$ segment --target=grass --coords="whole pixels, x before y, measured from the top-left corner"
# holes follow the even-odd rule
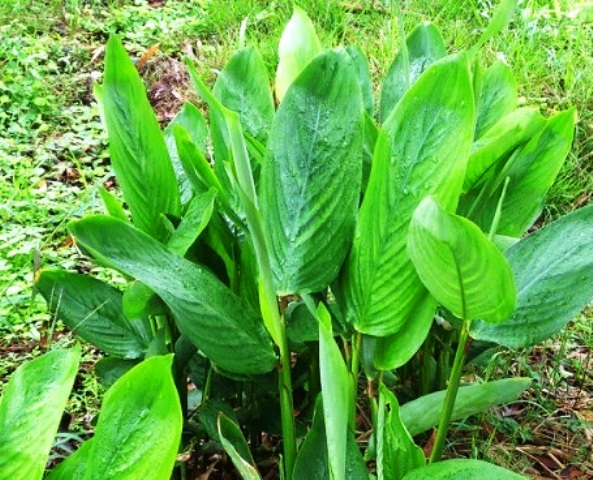
[[[184,53],[193,56],[205,77],[211,82],[240,42],[240,23],[247,17],[246,43],[258,46],[272,77],[277,59],[276,42],[291,13],[291,2],[200,0],[158,2],[113,0],[4,0],[0,5],[0,321],[0,387],[17,365],[58,342],[72,342],[72,337],[51,318],[42,299],[31,292],[34,275],[41,266],[58,265],[68,269],[92,269],[67,240],[65,225],[71,220],[102,208],[96,188],[100,184],[116,191],[108,160],[106,142],[91,92],[92,84],[101,76],[103,47],[110,32],[118,32],[131,55],[145,63],[141,70],[161,121],[167,123],[189,91],[180,59]],[[535,475],[561,472],[572,464],[592,468],[586,447],[591,431],[590,395],[593,390],[591,350],[593,341],[589,309],[559,336],[535,348],[510,354],[500,353],[479,375],[492,377],[526,373],[537,381],[532,393],[517,405],[457,424],[457,434],[451,436],[448,454],[485,457]],[[545,221],[590,202],[593,194],[593,82],[593,2],[527,0],[522,2],[509,28],[486,46],[486,61],[503,56],[514,69],[523,103],[540,106],[547,115],[574,104],[580,113],[573,150],[551,193],[544,213]],[[398,28],[384,2],[377,0],[328,1],[304,0],[298,3],[311,15],[324,46],[359,43],[368,54],[373,77],[381,78],[386,71],[399,45]],[[404,4],[403,18],[407,32],[418,22],[432,20],[441,30],[447,44],[457,51],[473,44],[488,21],[492,3],[486,0],[438,1],[420,0]],[[75,417],[72,423],[82,432],[91,428],[89,420],[96,410],[101,393],[90,368],[97,354],[89,345],[70,411]],[[561,458],[554,448],[570,452]]]

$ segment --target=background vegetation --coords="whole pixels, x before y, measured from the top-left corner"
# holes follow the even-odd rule
[[[65,222],[102,208],[97,188],[101,184],[116,194],[117,188],[109,164],[104,135],[91,91],[93,82],[100,78],[104,48],[109,32],[119,33],[126,48],[135,58],[161,122],[165,126],[189,95],[188,80],[180,55],[194,56],[202,73],[212,80],[240,41],[258,46],[271,72],[277,60],[275,51],[280,32],[292,12],[291,2],[203,0],[172,1],[76,0],[3,0],[0,9],[0,388],[17,365],[57,343],[72,343],[72,336],[48,315],[45,303],[32,289],[33,278],[39,267],[53,265],[81,271],[92,267],[76,250],[65,233]],[[592,309],[588,309],[559,337],[527,351],[502,352],[487,365],[476,367],[475,374],[490,379],[502,373],[532,376],[536,382],[531,394],[516,405],[458,423],[452,433],[447,455],[475,456],[479,450],[482,457],[544,478],[580,478],[593,473],[591,443],[593,439]],[[550,196],[542,222],[591,202],[593,193],[593,5],[590,1],[522,1],[509,28],[487,45],[488,56],[503,56],[515,72],[524,104],[537,105],[549,114],[574,104],[580,114],[573,151]],[[383,2],[368,0],[304,0],[299,2],[311,16],[324,44],[359,43],[368,54],[374,79],[384,75],[398,47],[398,28]],[[420,21],[434,21],[444,34],[446,44],[460,50],[475,41],[488,19],[493,2],[485,0],[441,1],[416,0],[403,2],[402,10],[408,31]],[[92,430],[92,419],[103,394],[90,371],[99,353],[87,347],[85,369],[79,374],[66,423],[83,438]],[[55,456],[65,455],[75,444],[77,436],[69,434],[61,438]],[[248,28],[240,30],[244,18]]]

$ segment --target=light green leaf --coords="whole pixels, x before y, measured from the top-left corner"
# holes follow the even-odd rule
[[[512,314],[515,307],[516,295],[513,277],[509,264],[497,248],[476,225],[465,218],[445,212],[432,197],[428,197],[420,203],[414,214],[410,224],[408,239],[408,252],[420,278],[435,299],[460,319],[469,320],[481,319],[491,323],[499,323],[507,319]]]
[[[80,357],[80,348],[68,350],[54,350],[19,366],[11,376],[0,400],[0,478],[14,480],[38,480],[42,478],[46,463],[75,378]]]
[[[369,64],[366,56],[362,49],[357,45],[350,45],[345,48],[352,61],[357,73],[358,82],[362,96],[364,108],[371,120],[374,116],[374,88],[369,68]]]
[[[472,480],[486,479],[491,480],[526,480],[526,478],[520,475],[495,465],[483,461],[470,459],[453,459],[434,463],[424,468],[413,470],[406,475],[403,480],[455,480],[459,479]]]
[[[110,355],[129,359],[140,358],[146,351],[150,338],[142,319],[129,320],[124,314],[122,306],[122,293],[106,283],[88,276],[62,271],[43,271],[36,281],[36,287],[46,300],[52,312],[82,338]]]
[[[171,373],[173,355],[151,357],[133,368],[119,379],[106,393],[87,460],[87,466],[84,480],[168,480],[172,472],[180,442],[183,420],[178,394]]]
[[[128,218],[122,205],[115,196],[111,194],[108,190],[101,186],[98,189],[102,200],[106,210],[110,215],[121,220],[128,221]]]
[[[382,85],[381,99],[379,113],[380,121],[384,122],[408,89],[431,64],[445,56],[446,52],[444,41],[439,31],[433,24],[424,23],[417,26],[406,38],[408,61],[405,61],[404,53],[400,51],[391,65]]]
[[[498,34],[507,26],[511,19],[518,2],[518,0],[501,0],[500,4],[496,7],[492,16],[492,19],[487,27],[480,37],[476,45],[472,49],[473,52],[477,52],[486,42]]]
[[[517,84],[514,76],[509,66],[500,60],[498,60],[487,69],[481,77],[479,92],[476,92],[477,100],[477,122],[475,136],[476,140],[480,138],[501,119],[516,109],[518,102]]]
[[[319,291],[326,287],[337,275],[351,242],[360,191],[362,162],[361,157],[363,130],[363,108],[356,72],[351,59],[344,50],[327,51],[316,57],[297,78],[286,94],[273,123],[260,182],[261,210],[278,294],[303,293]]]
[[[455,55],[442,60],[429,67],[404,96],[380,130],[369,182],[359,215],[353,245],[335,292],[347,307],[347,319],[362,333],[379,336],[403,334],[409,327],[427,332],[434,311],[420,306],[427,302],[428,293],[418,277],[406,251],[408,227],[413,212],[424,196],[435,195],[450,211],[455,209],[460,191],[473,134],[474,120],[474,105],[468,61],[466,55]],[[417,316],[421,309],[424,317]]]
[[[321,52],[321,46],[313,25],[311,21],[304,10],[297,6],[294,6],[293,15],[283,30],[278,49],[279,61],[276,74],[275,89],[276,97],[280,103],[283,99],[289,87],[307,65],[317,54]]]
[[[474,338],[491,341],[513,348],[527,347],[543,341],[556,333],[577,315],[579,311],[593,299],[593,212],[593,206],[587,206],[548,225],[508,249],[505,253],[514,274],[518,290],[517,307],[511,318],[502,325],[490,325],[483,322],[473,322],[470,333]]]
[[[331,316],[323,304],[318,304],[317,315],[319,322],[319,349],[321,385],[325,400],[323,404],[324,422],[326,426],[327,449],[332,480],[345,480],[346,452],[349,418],[349,413],[351,409],[352,393],[350,389],[350,383],[349,374],[339,349],[333,337],[331,322]]]
[[[75,452],[71,454],[56,468],[52,470],[46,480],[83,480],[85,474],[88,457],[91,449],[92,439],[84,442]]]
[[[260,480],[261,478],[257,470],[248,445],[240,429],[237,424],[221,412],[218,416],[217,427],[221,444],[230,457],[236,469],[244,480]]]
[[[101,262],[135,278],[150,288],[168,305],[182,334],[199,348],[210,359],[224,369],[236,373],[245,374],[266,373],[275,367],[276,359],[270,338],[264,328],[260,318],[248,308],[244,301],[233,293],[209,271],[170,252],[165,247],[144,234],[120,221],[105,216],[97,216],[88,218],[69,226],[79,245]]]
[[[495,406],[514,402],[531,384],[531,380],[527,378],[511,378],[475,385],[461,386],[458,391],[453,410],[451,421],[462,419],[487,410]],[[403,422],[412,436],[422,433],[438,425],[446,392],[443,390],[426,395],[402,405],[400,410],[400,414]]]
[[[164,233],[162,229],[159,216],[164,213],[179,214],[180,206],[179,190],[175,174],[160,127],[148,100],[142,81],[132,62],[118,38],[112,35],[109,40],[106,49],[104,83],[103,87],[96,90],[102,111],[109,138],[109,150],[113,167],[136,226],[157,239],[162,239]]]
[[[399,406],[396,397],[381,383],[379,389],[379,407],[376,437],[377,441],[377,471],[379,480],[400,480],[411,470],[425,465],[425,458],[423,450],[415,444],[410,434],[401,420]]]

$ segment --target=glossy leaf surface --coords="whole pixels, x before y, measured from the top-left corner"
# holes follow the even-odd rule
[[[414,470],[407,474],[403,480],[443,480],[472,479],[505,480],[524,480],[527,478],[520,475],[493,464],[478,460],[468,459],[453,459],[434,463],[424,468]]]

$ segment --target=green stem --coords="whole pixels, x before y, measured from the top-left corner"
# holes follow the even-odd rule
[[[296,458],[296,433],[294,413],[292,387],[290,351],[288,345],[284,318],[282,315],[281,320],[281,341],[279,346],[280,352],[279,381],[279,387],[281,407],[281,417],[284,447],[284,471],[286,480],[292,480],[294,466]]]
[[[430,375],[432,354],[433,342],[432,334],[429,334],[425,341],[422,353],[422,367],[421,390],[421,395],[427,395],[430,391],[431,381]]]
[[[362,343],[362,334],[358,332],[352,337],[352,355],[350,372],[351,380],[351,408],[352,406],[351,415],[351,425],[352,431],[356,431],[357,396],[357,391],[359,371],[360,355]]]
[[[463,320],[462,328],[452,370],[438,427],[437,435],[430,458],[429,463],[433,463],[439,461],[443,452],[448,427],[452,414],[458,390],[466,354],[466,346],[469,335],[469,321]]]

